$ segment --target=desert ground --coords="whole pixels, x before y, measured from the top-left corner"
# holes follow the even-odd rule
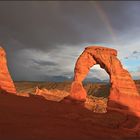
[[[106,107],[107,99],[109,92],[109,87],[110,87],[108,83],[85,83],[84,86],[88,94],[88,98],[89,98],[92,105],[88,104],[87,103],[87,107],[75,102],[68,102],[64,100],[59,101],[55,101],[47,100],[41,96],[34,95],[36,88],[37,87],[41,89],[45,88],[49,90],[64,91],[69,92],[70,90],[71,82],[51,83],[53,82],[15,82],[16,87],[17,91],[21,94],[30,93],[30,98],[25,97],[17,96],[3,92],[3,94],[0,94],[0,139],[3,140],[38,140],[42,139],[46,140],[50,139],[55,140],[62,140],[66,139],[71,140],[103,140],[107,139],[114,140],[140,140],[140,131],[135,131],[135,127],[139,121],[138,119],[133,116],[126,117],[125,115],[118,113],[120,112],[110,111],[106,112]],[[140,91],[140,80],[135,81],[135,82],[139,91]],[[123,125],[127,121],[129,122]]]

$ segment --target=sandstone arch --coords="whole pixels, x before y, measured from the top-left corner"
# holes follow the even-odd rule
[[[3,48],[1,46],[0,48],[0,90],[3,90],[7,92],[16,94],[16,89],[14,85],[13,81],[10,75],[8,70],[7,63],[6,54]]]
[[[106,70],[110,77],[110,81],[111,85],[109,99],[108,104],[108,108],[111,107],[119,107],[116,103],[126,106],[127,109],[138,110],[138,114],[140,115],[140,107],[139,109],[140,103],[140,98],[139,93],[138,93],[134,82],[131,77],[131,76],[128,71],[123,68],[121,63],[117,57],[117,51],[114,49],[98,46],[88,46],[79,57],[75,65],[74,74],[74,80],[71,87],[71,92],[70,97],[77,100],[85,100],[87,95],[87,94],[84,88],[83,87],[82,82],[88,73],[91,67],[92,67],[96,64],[99,64],[101,67],[102,68]]]

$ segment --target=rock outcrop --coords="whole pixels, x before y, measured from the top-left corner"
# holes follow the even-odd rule
[[[98,46],[89,46],[91,47],[87,47],[79,57],[76,63],[74,73],[74,80],[71,87],[71,92],[70,97],[77,100],[85,100],[87,94],[82,85],[82,82],[90,70],[90,68],[97,64],[99,64],[101,68],[105,69],[107,73],[108,73],[110,77],[110,81],[111,85],[109,98],[108,103],[108,109],[117,108],[126,110],[139,116],[140,116],[140,96],[136,88],[134,81],[133,81],[131,76],[128,71],[124,69],[121,63],[117,57],[117,51],[114,49]]]
[[[37,95],[41,96],[48,100],[59,102],[69,95],[69,93],[67,91],[55,89],[49,90],[45,88],[41,89],[40,90],[37,86],[36,89],[36,90],[34,94]]]
[[[1,46],[0,48],[0,89],[9,93],[13,93],[16,94],[16,89],[13,82],[8,70],[7,63],[6,54],[3,48]]]

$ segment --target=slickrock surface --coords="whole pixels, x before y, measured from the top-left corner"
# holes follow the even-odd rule
[[[0,49],[0,89],[4,90],[10,93],[16,93],[16,90],[12,79],[10,75],[8,70],[7,63],[6,54],[3,48],[1,46]]]
[[[91,47],[87,47],[79,57],[76,63],[74,71],[74,80],[71,87],[71,98],[78,100],[82,100],[86,99],[87,94],[82,85],[82,82],[90,70],[90,68],[94,66],[95,64],[99,64],[102,68],[106,70],[110,77],[110,81],[111,85],[109,98],[108,105],[108,109],[117,108],[128,110],[133,113],[139,116],[140,116],[140,107],[139,109],[140,103],[140,96],[135,85],[134,81],[133,81],[131,76],[128,71],[124,69],[121,63],[117,57],[117,51],[114,49],[98,46],[89,46]]]
[[[134,130],[136,129],[132,129],[140,123],[137,117],[131,116],[126,116],[118,112],[114,111],[110,111],[106,113],[95,113],[86,109],[85,107],[77,104],[72,103],[68,103],[58,102],[49,101],[40,96],[31,95],[29,98],[16,96],[12,94],[2,93],[4,94],[0,94],[0,140],[41,140],[39,139],[47,140],[66,140],[64,139],[71,140],[109,140],[140,140],[140,129]]]

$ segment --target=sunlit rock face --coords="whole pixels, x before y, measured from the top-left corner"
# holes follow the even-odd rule
[[[94,66],[95,64],[99,64],[101,68],[105,69],[108,74],[109,74],[110,78],[110,83],[111,85],[109,99],[108,104],[108,108],[111,107],[115,107],[122,108],[123,105],[126,110],[137,110],[139,113],[140,109],[140,97],[135,85],[134,81],[133,81],[131,76],[128,71],[124,69],[121,63],[117,57],[117,51],[114,49],[98,46],[89,46],[91,47],[87,47],[79,57],[75,65],[74,76],[74,80],[71,87],[71,95],[70,93],[71,98],[77,99],[78,100],[82,100],[86,99],[86,92],[83,87],[82,85],[82,81],[83,81],[90,70],[90,68]],[[122,105],[121,107],[119,106]]]
[[[53,89],[49,90],[45,88],[44,89],[40,89],[37,87],[36,86],[36,90],[34,94],[37,95],[41,96],[48,100],[55,101],[59,102],[64,99],[64,97],[68,96],[70,94],[68,92],[63,90]]]
[[[15,94],[16,93],[16,89],[14,85],[13,81],[10,75],[8,70],[7,63],[6,54],[3,48],[1,46],[0,49],[0,89],[10,93],[14,93]]]

